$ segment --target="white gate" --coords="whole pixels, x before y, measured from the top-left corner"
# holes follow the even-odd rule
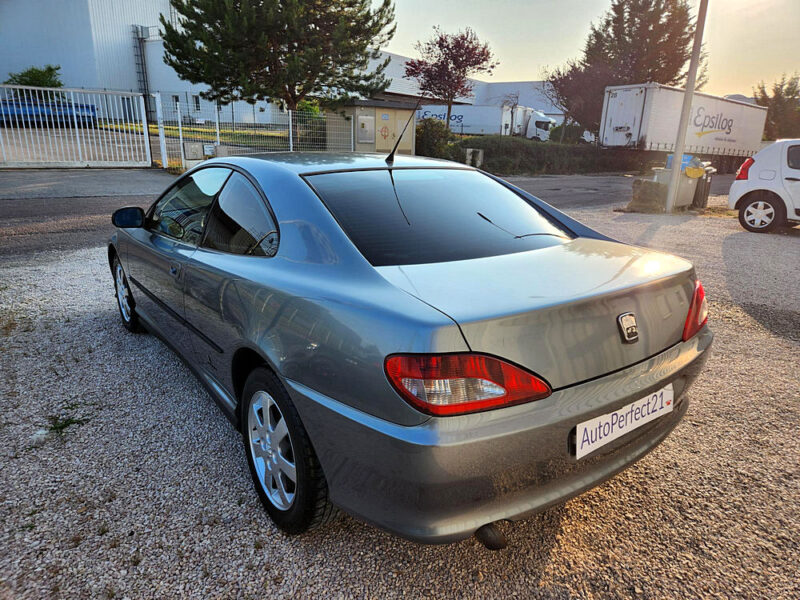
[[[48,88],[6,85],[0,85],[0,168],[53,167],[151,167],[150,136],[143,97],[139,93],[59,88]]]

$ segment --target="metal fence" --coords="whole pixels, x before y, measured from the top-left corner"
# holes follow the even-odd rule
[[[169,100],[169,105],[165,105],[165,100],[158,96],[156,100],[157,123],[151,126],[151,132],[158,135],[158,151],[153,139],[153,155],[159,157],[156,162],[165,167],[189,168],[198,161],[214,156],[246,155],[269,152],[326,151],[350,152],[354,150],[353,128],[350,119],[339,114],[288,111],[275,113],[268,122],[257,122],[256,119],[235,121],[233,111],[211,106],[202,107]]]
[[[60,88],[43,88],[0,84],[0,167],[36,167],[151,166],[150,146],[144,133],[148,129],[143,95],[129,92],[94,91]]]
[[[236,111],[203,102],[188,104],[171,95],[153,94],[146,99],[156,116],[155,122],[147,122],[145,97],[136,93],[2,85],[0,93],[0,167],[140,167],[153,165],[183,170],[209,157],[253,154],[266,152],[327,151],[349,152],[354,150],[354,131],[351,119],[337,113],[319,113],[276,110],[263,114]]]

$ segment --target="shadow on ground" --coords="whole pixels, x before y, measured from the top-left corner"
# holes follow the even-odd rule
[[[797,306],[800,301],[800,276],[790,281],[783,280],[779,272],[774,270],[778,266],[800,259],[800,228],[782,228],[769,234],[742,231],[726,236],[723,242],[722,250],[727,288],[734,303],[766,329],[778,336],[789,340],[800,341],[800,311]],[[764,281],[764,285],[776,283],[783,285],[785,292],[775,297],[769,297],[763,287],[759,287],[756,293],[750,294],[745,291],[749,286],[744,285],[743,279],[757,276]],[[748,246],[753,247],[751,252],[741,252]]]

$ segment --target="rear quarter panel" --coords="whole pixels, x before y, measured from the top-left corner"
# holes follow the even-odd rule
[[[383,359],[389,354],[400,352],[463,351],[468,349],[456,324],[449,317],[386,282],[358,252],[310,187],[298,175],[269,167],[268,162],[239,160],[259,182],[277,219],[281,239],[275,258],[240,256],[200,248],[191,259],[186,272],[186,318],[223,349],[220,357],[202,347],[197,362],[214,370],[214,376],[232,392],[231,363],[236,350],[245,347],[257,349],[278,374],[367,413],[398,423],[415,424],[428,418],[406,404],[391,387],[383,371]]]
[[[368,281],[343,276],[329,266],[305,266],[301,271],[286,260],[257,257],[242,257],[201,250],[188,268],[186,302],[187,318],[223,349],[218,355],[204,344],[198,344],[199,361],[232,391],[232,359],[237,350],[244,347],[256,349],[280,375],[365,412],[396,423],[417,424],[426,418],[400,399],[384,375],[383,362],[386,355],[398,352],[458,351],[468,349],[456,325],[439,312],[392,288],[378,278]],[[352,288],[358,289],[361,300],[354,298]]]

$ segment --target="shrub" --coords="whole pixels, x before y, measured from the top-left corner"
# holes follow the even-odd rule
[[[416,140],[415,151],[417,155],[438,158],[450,158],[451,153],[448,147],[448,142],[452,134],[442,120],[430,118],[420,120],[416,128]]]
[[[567,124],[563,123],[551,129],[549,139],[552,141],[558,143],[573,144],[586,142],[583,138],[584,128],[577,124]],[[563,130],[563,141],[561,138]]]
[[[315,151],[326,150],[327,146],[327,126],[326,119],[317,101],[302,100],[298,104],[295,117],[294,132],[295,138],[294,149],[302,151]]]
[[[623,149],[605,149],[589,144],[560,144],[553,142],[537,142],[518,137],[494,135],[496,136],[476,136],[463,139],[451,144],[446,157],[463,162],[464,148],[479,148],[484,150],[483,170],[500,175],[571,174],[584,173],[635,171],[643,171],[654,165],[663,165],[663,154]]]

